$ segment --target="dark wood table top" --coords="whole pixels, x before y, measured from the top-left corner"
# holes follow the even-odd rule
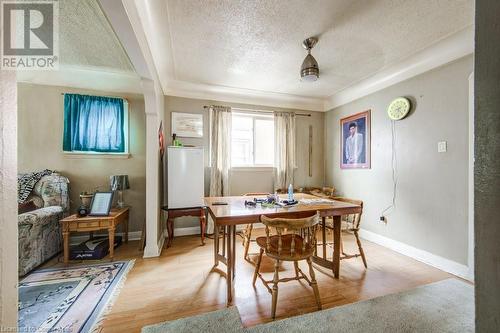
[[[312,211],[319,211],[322,216],[338,216],[357,213],[361,212],[361,206],[345,202],[330,200],[326,202],[307,204],[300,201],[304,199],[324,200],[324,198],[302,193],[295,193],[294,198],[299,201],[298,205],[290,207],[262,207],[259,203],[254,207],[245,206],[245,201],[253,200],[254,197],[248,196],[209,197],[204,197],[204,202],[211,216],[216,219],[218,224],[227,225],[253,223],[258,221],[261,215],[272,216],[276,217],[281,216],[285,216],[291,218],[298,217]],[[213,205],[217,202],[223,202],[228,205]],[[287,195],[280,195],[280,198],[285,199]],[[266,196],[254,196],[257,198],[262,198]]]

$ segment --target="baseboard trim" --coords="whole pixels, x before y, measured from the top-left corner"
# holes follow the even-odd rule
[[[89,235],[80,235],[76,236],[71,236],[70,239],[70,245],[76,245],[81,243],[89,239]],[[141,238],[141,231],[134,231],[128,233],[129,240],[140,240]],[[103,236],[107,237],[109,233],[96,233],[95,232],[94,237],[103,237]],[[122,236],[123,238],[123,234],[122,232],[118,232],[114,234],[117,236]]]
[[[194,226],[196,227],[188,227],[178,228],[174,228],[174,237],[180,236],[195,235],[199,235],[200,233],[200,227],[198,226]]]
[[[200,233],[200,228],[199,226],[195,226],[193,227],[174,228],[174,237],[180,236],[195,235],[199,235]],[[236,231],[240,231],[245,229],[246,224],[242,224],[244,225],[236,225]],[[253,228],[256,229],[260,228],[264,228],[264,225],[261,223],[255,223]],[[168,236],[167,234],[166,237]]]
[[[157,255],[159,256],[161,255],[164,245],[167,233],[166,227],[161,234],[163,234],[162,235],[158,241],[159,254]]]
[[[359,233],[360,237],[366,240],[388,248],[399,253],[407,256],[439,269],[467,280],[471,281],[470,272],[468,266],[456,262],[406,244],[386,237],[364,229],[361,229]]]

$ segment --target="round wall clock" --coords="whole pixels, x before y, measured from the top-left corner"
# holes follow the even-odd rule
[[[407,98],[403,97],[399,97],[395,99],[389,104],[387,111],[388,115],[391,120],[400,120],[404,118],[409,112],[411,107],[410,101]]]

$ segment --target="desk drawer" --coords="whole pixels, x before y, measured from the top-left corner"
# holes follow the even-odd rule
[[[109,226],[109,222],[107,221],[93,221],[91,222],[81,222],[77,223],[76,228],[77,229],[83,229],[81,230],[87,229],[102,228],[106,228]]]
[[[105,225],[107,225],[107,223],[101,223],[101,221],[93,221],[91,222],[82,222],[77,224],[77,228],[79,229],[96,228]]]

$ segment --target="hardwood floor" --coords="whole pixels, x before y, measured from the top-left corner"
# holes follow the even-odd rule
[[[132,242],[117,249],[115,253],[115,260],[135,258],[135,263],[110,313],[104,322],[103,332],[139,332],[143,326],[220,309],[225,307],[225,279],[216,271],[211,271],[213,263],[213,239],[206,239],[206,246],[200,246],[199,236],[176,237],[171,248],[163,250],[160,258],[142,259],[142,253],[137,250],[139,242]],[[324,309],[405,290],[451,277],[447,273],[367,241],[363,240],[363,246],[367,255],[368,267],[366,271],[360,258],[341,261],[341,276],[339,280],[334,279],[331,271],[315,266],[316,276]],[[250,326],[270,321],[271,296],[258,280],[255,289],[252,285],[253,265],[243,260],[243,248],[238,236],[234,305],[237,306],[244,326]],[[317,310],[312,289],[303,282],[292,281],[280,284],[277,311],[277,320]],[[265,257],[261,266],[261,270],[266,278],[272,278],[273,262]],[[343,234],[346,253],[355,249],[354,236],[347,234]],[[282,266],[281,276],[294,275],[293,265],[286,263]],[[256,245],[252,243],[250,252],[256,252]],[[305,263],[301,263],[301,269],[306,270]]]

